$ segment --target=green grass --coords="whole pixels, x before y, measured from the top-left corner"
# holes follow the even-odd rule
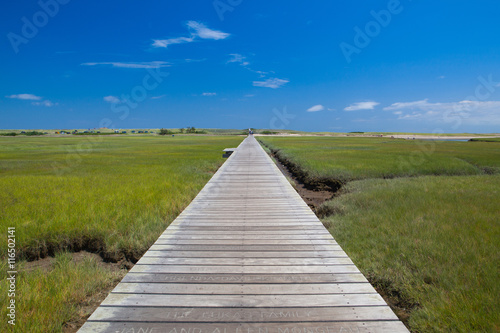
[[[412,332],[498,332],[500,328],[500,265],[500,174],[500,144],[488,142],[456,142],[405,140],[395,140],[384,138],[283,137],[263,137],[258,138],[275,151],[282,160],[289,161],[310,180],[339,180],[345,183],[336,197],[318,208],[318,212],[328,215],[321,220],[358,267],[382,293],[386,293],[395,304],[410,308],[408,324]],[[396,312],[404,317],[409,314],[396,308]]]
[[[500,145],[478,142],[455,142],[393,139],[384,138],[300,137],[259,137],[260,140],[274,150],[279,150],[278,156],[299,165],[312,178],[327,178],[336,179],[344,182],[357,179],[376,178],[387,178],[426,175],[471,175],[500,172]]]
[[[29,256],[45,255],[54,247],[59,250],[72,245],[84,246],[91,241],[113,256],[117,253],[132,255],[144,252],[171,220],[177,216],[199,191],[224,160],[220,157],[223,148],[237,146],[242,139],[238,137],[106,137],[96,138],[65,137],[61,138],[0,138],[0,227],[17,226],[19,251]],[[5,247],[1,247],[0,255],[5,255]]]
[[[17,251],[21,258],[36,258],[71,250],[88,249],[112,260],[137,259],[144,253],[172,221],[192,200],[223,162],[222,149],[239,145],[243,138],[232,136],[117,136],[83,137],[74,136],[58,137],[0,137],[0,229],[6,231],[8,227],[15,226]],[[18,291],[19,306],[18,311],[19,332],[60,332],[64,324],[78,313],[78,303],[84,298],[115,280],[115,274],[107,273],[89,263],[84,266],[67,263],[63,255],[64,265],[46,272],[25,272],[20,268]],[[6,261],[7,241],[0,244],[0,260]],[[1,314],[6,310],[6,293],[2,293],[0,300]],[[6,283],[5,276],[6,268],[2,265],[2,292]],[[1,320],[0,331],[6,331],[6,320]]]
[[[27,263],[21,262],[17,268],[19,272],[16,279],[16,325],[12,326],[7,323],[7,305],[9,301],[7,293],[8,285],[4,275],[7,270],[6,266],[1,264],[1,279],[0,284],[2,292],[0,296],[1,309],[0,313],[3,319],[0,323],[0,332],[62,332],[63,324],[72,322],[89,315],[88,309],[83,308],[89,305],[89,300],[96,296],[97,292],[105,289],[109,289],[122,279],[127,270],[112,270],[102,267],[94,258],[88,258],[78,264],[72,261],[71,253],[59,253],[55,258],[51,267],[47,269],[40,268],[32,270],[26,270]]]
[[[324,204],[337,214],[323,220],[332,234],[365,275],[370,276],[375,284],[402,294],[402,298],[420,304],[411,314],[409,322],[412,332],[498,332],[500,328],[500,303],[498,299],[500,292],[500,223],[499,219],[500,185],[500,175],[493,176],[425,177],[384,180],[366,180],[351,182],[345,187],[341,196]]]
[[[471,142],[493,142],[498,143],[500,142],[500,138],[476,138],[474,139],[470,139]]]

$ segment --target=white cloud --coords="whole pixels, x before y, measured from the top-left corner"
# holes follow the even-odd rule
[[[151,99],[160,99],[166,96],[165,93],[164,95],[154,96],[151,97]]]
[[[203,95],[201,96],[215,96],[218,94],[214,92],[205,92],[201,94]]]
[[[100,66],[98,65],[110,66],[120,68],[144,69],[161,68],[170,66],[170,63],[162,61],[153,61],[149,62],[95,62],[83,63],[80,65],[87,66]]]
[[[322,111],[326,108],[322,105],[316,105],[312,107],[307,110],[307,112],[313,112]]]
[[[58,105],[58,103],[54,103],[49,100],[43,100],[45,101],[37,102],[33,102],[31,103],[32,105],[41,106],[51,107],[57,105]]]
[[[276,78],[271,78],[264,81],[253,81],[253,85],[259,87],[265,87],[275,89],[282,87],[284,85],[289,82],[288,80]]]
[[[384,108],[383,110],[389,111],[403,109],[416,109],[425,108],[431,105],[432,104],[428,103],[428,99],[423,100],[410,102],[402,102],[394,103],[390,106]]]
[[[238,63],[243,66],[247,66],[250,64],[243,55],[239,54],[229,54],[230,58],[231,57],[226,63]]]
[[[121,101],[118,97],[114,96],[110,96],[112,95],[103,97],[103,100],[110,103],[120,103]]]
[[[167,39],[161,40],[155,40],[154,38],[152,46],[157,47],[166,48],[170,45],[186,43],[189,43],[195,40],[191,37],[180,37],[178,38]]]
[[[352,104],[344,109],[346,111],[369,110],[371,110],[375,108],[375,106],[379,105],[381,103],[370,101],[368,102],[360,102]]]
[[[441,122],[458,124],[458,122],[477,125],[482,124],[500,124],[500,101],[467,101],[440,103],[431,103],[426,99],[424,100],[409,102],[397,102],[383,109],[387,111],[394,111],[393,114],[397,115],[398,119],[411,120],[419,119],[424,121],[433,122]]]
[[[48,100],[42,100],[42,97],[31,94],[16,94],[12,95],[6,96],[7,98],[23,100],[34,101],[36,101],[31,103],[32,105],[41,106],[51,107],[59,104],[57,103],[53,103],[52,101]]]
[[[42,97],[31,94],[14,94],[16,95],[12,95],[6,96],[7,98],[25,100],[41,100],[42,98]]]
[[[166,39],[153,39],[152,47],[161,48],[166,48],[170,45],[188,43],[194,42],[197,38],[204,39],[219,40],[228,38],[231,34],[215,30],[210,29],[202,23],[194,21],[188,21],[187,26],[190,31],[190,37],[181,37]]]
[[[441,76],[437,77],[437,79],[444,79],[447,77],[445,76]]]
[[[225,39],[230,36],[230,34],[215,30],[210,29],[203,24],[199,22],[193,21],[189,21],[187,24],[188,28],[192,29],[192,35],[198,37],[202,39],[209,39],[218,40]]]

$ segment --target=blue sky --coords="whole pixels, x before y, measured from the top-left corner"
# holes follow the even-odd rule
[[[479,133],[500,132],[500,4],[497,0],[447,1],[390,0],[386,1],[271,1],[251,0],[167,1],[132,1],[20,0],[4,2],[0,17],[0,128],[92,128],[104,126],[115,128],[163,127],[174,128],[190,126],[210,128],[266,128],[340,132],[357,131],[471,132]]]

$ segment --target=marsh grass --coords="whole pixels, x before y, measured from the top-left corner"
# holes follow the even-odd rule
[[[128,255],[132,259],[143,253],[176,216],[184,209],[223,162],[221,152],[223,148],[237,146],[242,139],[238,137],[184,137],[102,137],[97,144],[80,137],[46,138],[17,138],[0,139],[0,227],[16,226],[21,258],[33,259],[46,256],[65,249],[73,250],[86,249],[103,253],[118,260],[121,254]],[[6,248],[2,245],[0,255],[4,255]]]
[[[343,195],[324,204],[341,213],[323,219],[331,233],[365,275],[370,276],[378,287],[392,289],[401,293],[400,297],[418,306],[411,312],[409,323],[412,332],[497,332],[500,327],[500,304],[497,299],[500,294],[500,207],[500,175],[488,176],[435,177],[431,176],[403,179],[354,181],[346,185]]]
[[[359,138],[351,137],[345,138],[323,137],[259,137],[262,142],[278,153],[280,159],[288,160],[300,166],[310,178],[333,179],[343,182],[360,179],[375,178],[388,178],[427,175],[471,175],[500,172],[500,145],[483,142],[455,142],[391,139],[385,138]]]
[[[84,309],[92,297],[100,290],[108,289],[121,280],[127,270],[112,270],[100,265],[96,259],[90,257],[76,264],[69,253],[59,253],[55,257],[50,268],[42,269],[26,270],[27,262],[19,262],[18,269],[19,273],[16,280],[16,326],[7,325],[7,309],[4,305],[8,303],[7,292],[0,293],[0,302],[2,306],[0,313],[3,319],[0,323],[0,332],[62,332],[64,323],[77,320],[88,315]],[[8,290],[4,274],[8,269],[2,264],[2,278],[0,282],[2,292]]]
[[[344,185],[334,198],[318,208],[323,223],[359,268],[381,292],[387,296],[393,308],[408,324],[412,332],[500,332],[500,265],[500,144],[492,142],[459,142],[403,140],[381,138],[275,137],[260,137],[261,141],[277,153],[281,161],[289,161],[311,179],[332,179],[341,181]]]
[[[187,206],[223,162],[222,149],[238,146],[243,137],[187,136],[166,137],[152,136],[108,136],[97,138],[67,136],[63,137],[26,137],[0,138],[0,228],[7,236],[7,227],[16,227],[16,243],[19,265],[17,292],[17,324],[14,328],[7,324],[6,316],[7,296],[6,266],[7,240],[0,245],[1,273],[0,313],[5,320],[0,321],[0,332],[62,332],[65,323],[73,322],[89,314],[80,307],[101,291],[119,281],[124,272],[111,271],[90,260],[75,264],[66,251],[86,250],[97,253],[109,261],[136,261],[160,235],[174,218]],[[25,270],[26,261],[55,255],[55,263],[48,269]]]

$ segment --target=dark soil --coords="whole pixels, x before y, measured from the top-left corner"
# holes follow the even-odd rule
[[[368,274],[367,278],[372,285],[388,304],[397,316],[409,330],[409,321],[411,314],[413,310],[420,307],[420,304],[417,302],[404,295],[404,292],[395,288],[390,280],[385,279],[381,279],[371,274]]]
[[[118,263],[131,267],[141,258],[143,254],[132,250],[126,251],[112,252],[108,250],[104,241],[104,237],[81,235],[77,235],[72,238],[68,238],[64,236],[48,241],[35,241],[29,245],[19,249],[17,255],[19,260],[26,260],[29,262],[42,260],[42,259],[54,257],[56,253],[66,251],[76,253],[82,251],[99,255],[105,263]]]
[[[284,165],[274,156],[273,157],[274,161],[282,173],[288,178],[294,180],[294,187],[311,209],[314,211],[324,202],[333,198],[336,193],[331,191],[316,189],[311,189],[293,175],[288,168]]]
[[[308,176],[306,172],[298,165],[280,155],[279,150],[274,150],[266,146],[271,152],[271,156],[278,167],[286,177],[294,181],[294,187],[311,209],[316,213],[321,204],[326,201],[332,199],[341,188],[343,184],[341,181],[333,179],[319,179]],[[261,141],[260,143],[265,146]]]

